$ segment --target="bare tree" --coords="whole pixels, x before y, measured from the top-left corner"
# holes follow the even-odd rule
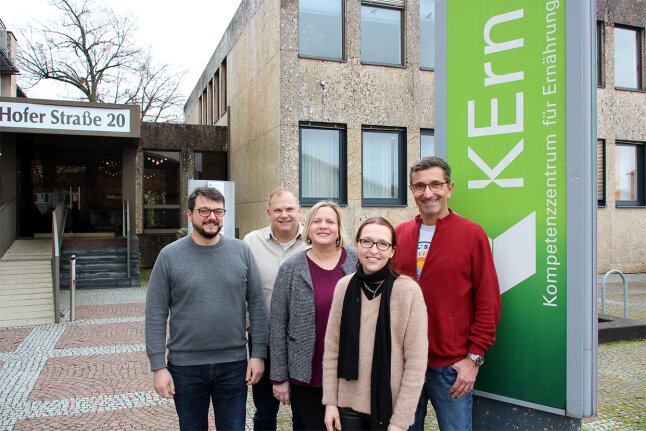
[[[53,80],[72,86],[81,92],[79,99],[95,102],[124,103],[140,105],[142,119],[149,121],[178,121],[181,117],[181,96],[179,92],[181,73],[174,73],[168,65],[154,65],[149,52],[135,45],[132,41],[137,23],[126,16],[117,15],[108,7],[98,6],[91,0],[81,0],[80,4],[73,0],[53,0],[53,4],[60,12],[60,22],[36,22],[31,28],[28,36],[23,36],[26,40],[19,50],[20,65],[26,76],[26,87],[31,87],[43,80]]]

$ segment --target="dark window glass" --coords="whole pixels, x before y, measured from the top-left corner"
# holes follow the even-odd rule
[[[144,229],[150,230],[151,229],[169,229],[174,230],[179,229],[179,209],[162,209],[144,208]]]
[[[305,56],[340,59],[343,59],[343,4],[341,0],[299,0],[299,54]]]
[[[604,28],[603,21],[598,21],[597,24],[597,81],[597,85],[602,88],[605,84],[604,79],[604,41]]]
[[[362,5],[361,10],[361,58],[363,62],[379,64],[402,65],[402,9],[396,9],[386,8],[367,5]]]
[[[405,204],[406,191],[405,180],[405,135],[402,131],[390,130],[376,130],[372,129],[362,131],[362,204],[367,205],[398,205]]]
[[[434,68],[435,62],[435,0],[420,0],[420,66],[423,68]]]
[[[164,151],[144,151],[144,176],[143,187],[144,197],[143,201],[144,207],[144,229],[179,229],[180,177],[180,153]]]
[[[306,205],[315,203],[322,199],[333,199],[342,204],[346,204],[346,168],[345,129],[338,127],[333,128],[307,127],[302,126],[300,130],[300,201],[302,205]]]
[[[227,181],[227,152],[222,152],[210,151],[208,152],[194,152],[194,179],[217,180]]]

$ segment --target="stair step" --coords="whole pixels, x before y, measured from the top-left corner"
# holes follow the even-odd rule
[[[76,286],[78,288],[90,287],[94,287],[129,286],[140,286],[140,277],[133,277],[129,279],[125,277],[119,278],[107,278],[101,278],[82,280],[77,279]],[[62,279],[61,282],[61,287],[65,288],[69,288],[69,283],[67,280],[64,284]]]

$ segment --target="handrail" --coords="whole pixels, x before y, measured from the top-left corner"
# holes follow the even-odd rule
[[[606,273],[603,278],[602,283],[602,313],[606,315],[605,292],[605,286],[606,280],[610,274],[615,273],[619,274],[623,280],[624,290],[624,318],[628,318],[628,314],[627,287],[627,280],[624,274],[620,270],[612,269]]]
[[[126,242],[127,252],[127,278],[130,279],[131,277],[131,255],[130,232],[130,211],[129,198],[126,201],[126,232],[127,238]]]
[[[0,212],[6,208],[10,204],[16,201],[16,198],[11,198],[1,206],[0,207]]]
[[[64,229],[67,212],[65,206],[65,199],[59,199],[55,209],[52,213],[52,268],[54,303],[55,323],[60,323],[60,252],[62,245],[64,233]]]

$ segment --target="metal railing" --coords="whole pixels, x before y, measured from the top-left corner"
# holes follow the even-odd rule
[[[603,278],[602,283],[602,313],[606,315],[606,300],[605,295],[606,287],[605,289],[606,280],[610,274],[615,273],[619,274],[623,280],[624,304],[624,318],[628,318],[628,311],[627,288],[627,280],[624,274],[620,270],[612,269],[606,273]]]
[[[60,252],[62,247],[65,223],[67,213],[64,198],[58,201],[56,208],[52,213],[52,267],[53,287],[54,303],[55,323],[60,323]]]
[[[74,322],[75,320],[76,298],[75,300],[76,288],[76,256],[71,254],[70,261],[70,322]]]
[[[0,258],[7,251],[16,238],[16,199],[12,198],[3,204],[0,208]]]
[[[130,210],[129,199],[125,199],[127,200],[122,201],[122,209],[123,231],[123,235],[126,239],[126,261],[127,267],[126,269],[128,278],[131,278],[131,256],[130,233]]]

